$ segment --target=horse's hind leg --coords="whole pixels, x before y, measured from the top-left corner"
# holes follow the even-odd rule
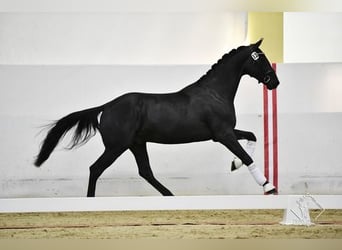
[[[104,152],[90,168],[90,172],[88,188],[87,196],[90,197],[94,197],[95,195],[96,183],[101,174],[122,154],[126,149],[106,149]]]
[[[130,149],[134,155],[135,158],[138,166],[139,171],[139,175],[142,177],[155,188],[163,195],[166,196],[173,196],[173,194],[155,178],[151,169],[148,156],[146,147],[146,143],[142,143],[144,144],[137,144],[133,145]]]

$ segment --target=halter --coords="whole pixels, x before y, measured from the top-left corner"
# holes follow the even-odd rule
[[[258,56],[265,53],[262,52],[257,52],[253,51],[251,54],[252,59],[255,61],[257,61],[260,57]]]
[[[259,55],[265,54],[263,52],[259,52],[253,51],[251,54],[252,59],[255,61],[257,61],[260,57]],[[272,78],[268,75],[273,72],[270,70],[268,70],[265,74],[263,81],[266,85],[271,79]]]

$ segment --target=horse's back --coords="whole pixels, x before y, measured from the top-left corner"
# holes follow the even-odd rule
[[[210,134],[201,114],[200,108],[193,105],[193,101],[191,97],[182,92],[174,92],[176,93],[164,94],[142,94],[141,98],[142,98],[141,102],[142,106],[141,112],[140,127],[137,135],[146,141],[171,144],[178,143],[183,143],[195,141],[202,141],[210,138]]]
[[[129,93],[119,97],[106,105],[101,118],[100,125],[100,129],[103,139],[106,137],[112,138],[109,143],[114,143],[115,140],[123,141],[128,144],[134,143],[134,141],[141,142],[153,142],[171,144],[207,140],[211,138],[211,133],[202,118],[200,108],[193,105],[191,97],[181,92],[174,92],[176,93],[162,94],[136,93]]]

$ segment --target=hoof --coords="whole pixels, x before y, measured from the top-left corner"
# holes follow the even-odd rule
[[[276,189],[275,188],[269,191],[265,192],[265,195],[277,195],[278,193]]]
[[[237,170],[238,169],[243,165],[242,161],[238,158],[236,158],[232,161],[231,166],[231,170],[232,172]]]
[[[231,172],[233,172],[238,169],[236,167],[234,161],[232,161],[231,166]]]
[[[278,193],[275,187],[271,184],[267,182],[263,185],[265,195],[275,194],[279,194]]]

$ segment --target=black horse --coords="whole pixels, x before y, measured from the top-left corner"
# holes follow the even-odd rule
[[[145,143],[150,142],[169,144],[185,143],[212,140],[223,144],[240,159],[241,164],[238,166],[232,165],[233,170],[243,164],[247,166],[257,183],[264,188],[265,193],[276,193],[275,187],[269,183],[261,172],[255,165],[251,157],[237,141],[243,139],[254,142],[256,138],[252,132],[243,131],[235,129],[236,117],[234,106],[234,100],[241,77],[246,74],[250,75],[266,85],[269,90],[277,87],[279,83],[278,79],[268,60],[259,47],[262,40],[248,46],[242,46],[226,54],[203,76],[199,80],[177,92],[164,94],[132,93],[125,94],[101,106],[72,113],[55,122],[44,140],[38,156],[35,162],[35,166],[40,166],[47,159],[61,139],[69,130],[75,127],[75,131],[72,140],[71,148],[86,143],[98,130],[101,134],[105,149],[103,153],[90,168],[90,173],[87,197],[95,196],[96,183],[100,175],[124,152],[128,149],[134,154],[139,170],[139,175],[145,179],[163,195],[169,196],[173,194],[155,178],[151,169]]]

